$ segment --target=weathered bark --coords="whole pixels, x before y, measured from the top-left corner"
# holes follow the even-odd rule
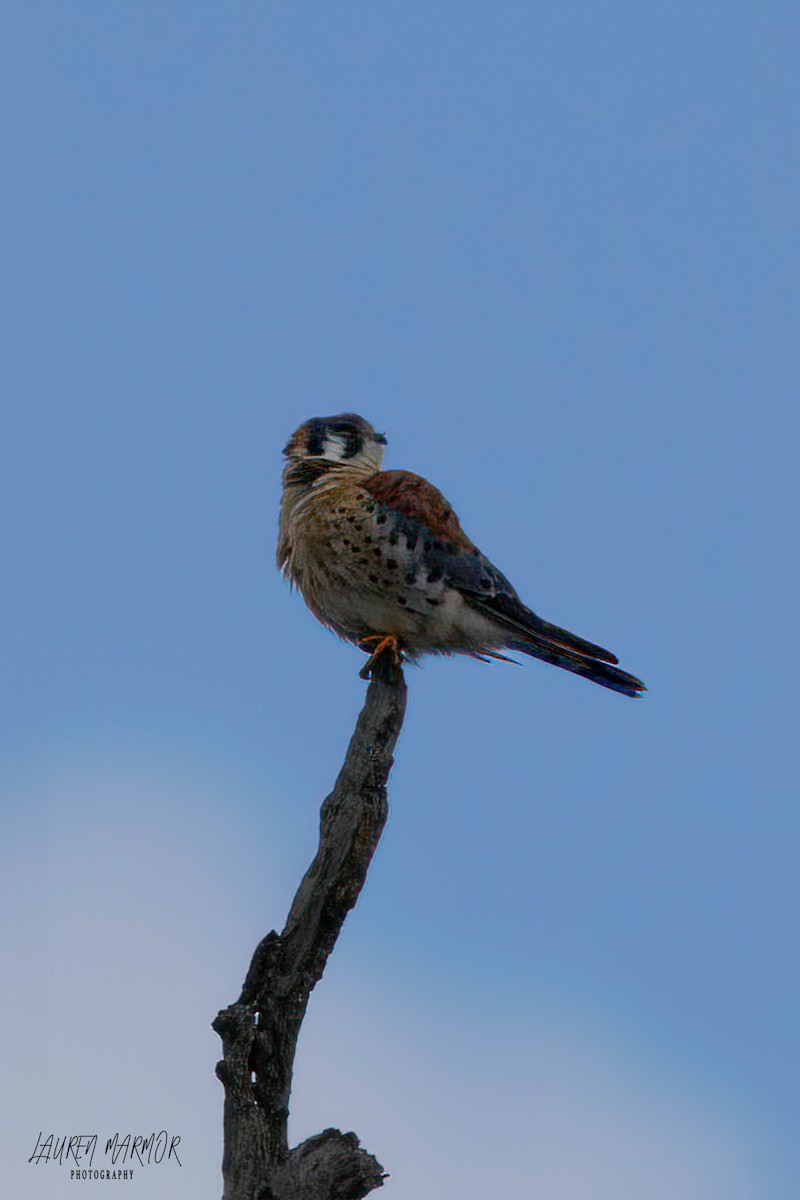
[[[348,911],[355,905],[388,814],[386,785],[405,711],[406,687],[401,669],[385,654],[374,665],[366,699],[336,784],[322,805],[319,849],[299,887],[282,934],[270,931],[255,950],[238,1002],[220,1012],[212,1025],[223,1041],[223,1058],[216,1071],[225,1088],[223,1165],[224,1200],[359,1200],[381,1184],[385,1175],[379,1162],[360,1146],[355,1134],[328,1129],[289,1150],[287,1128],[292,1072],[297,1040],[311,990],[320,979]]]

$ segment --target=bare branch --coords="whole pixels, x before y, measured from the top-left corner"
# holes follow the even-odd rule
[[[385,654],[374,665],[366,699],[333,791],[322,804],[319,849],[299,887],[282,933],[269,932],[256,949],[238,1001],[219,1013],[213,1024],[223,1042],[223,1058],[216,1071],[225,1088],[223,1178],[225,1200],[358,1200],[383,1183],[384,1172],[377,1160],[361,1148],[355,1134],[329,1129],[289,1150],[287,1128],[292,1072],[297,1040],[311,990],[321,977],[348,911],[355,905],[388,815],[386,785],[405,712],[406,686],[401,669]]]

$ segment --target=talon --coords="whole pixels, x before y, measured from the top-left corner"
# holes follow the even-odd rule
[[[374,643],[375,647],[359,673],[359,677],[366,680],[371,678],[372,669],[380,657],[387,652],[391,654],[394,667],[400,667],[404,660],[402,651],[398,637],[392,633],[387,635],[369,635],[359,640],[359,647],[368,652],[370,645]]]

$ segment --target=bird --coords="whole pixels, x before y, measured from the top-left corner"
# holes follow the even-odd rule
[[[541,618],[524,604],[509,581],[466,535],[452,506],[435,486],[412,472],[382,469],[387,438],[355,412],[305,420],[286,444],[277,553],[277,565],[321,624],[370,655],[359,675],[368,679],[381,655],[389,654],[396,664],[416,661],[426,655],[466,655],[484,661],[495,659],[514,662],[503,651],[526,654],[627,696],[638,697],[647,689],[638,678],[619,669],[615,654]]]

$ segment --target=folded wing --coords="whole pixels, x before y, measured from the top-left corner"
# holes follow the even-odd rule
[[[466,603],[490,621],[497,631],[497,643],[485,648],[486,654],[503,648],[527,654],[626,695],[638,696],[646,689],[639,679],[617,668],[617,656],[600,646],[546,621],[524,605],[508,580],[466,536],[451,505],[433,485],[421,477],[402,471],[386,471],[371,476],[363,486],[382,505],[402,535],[406,564],[420,589],[440,591],[449,587],[458,590]]]

